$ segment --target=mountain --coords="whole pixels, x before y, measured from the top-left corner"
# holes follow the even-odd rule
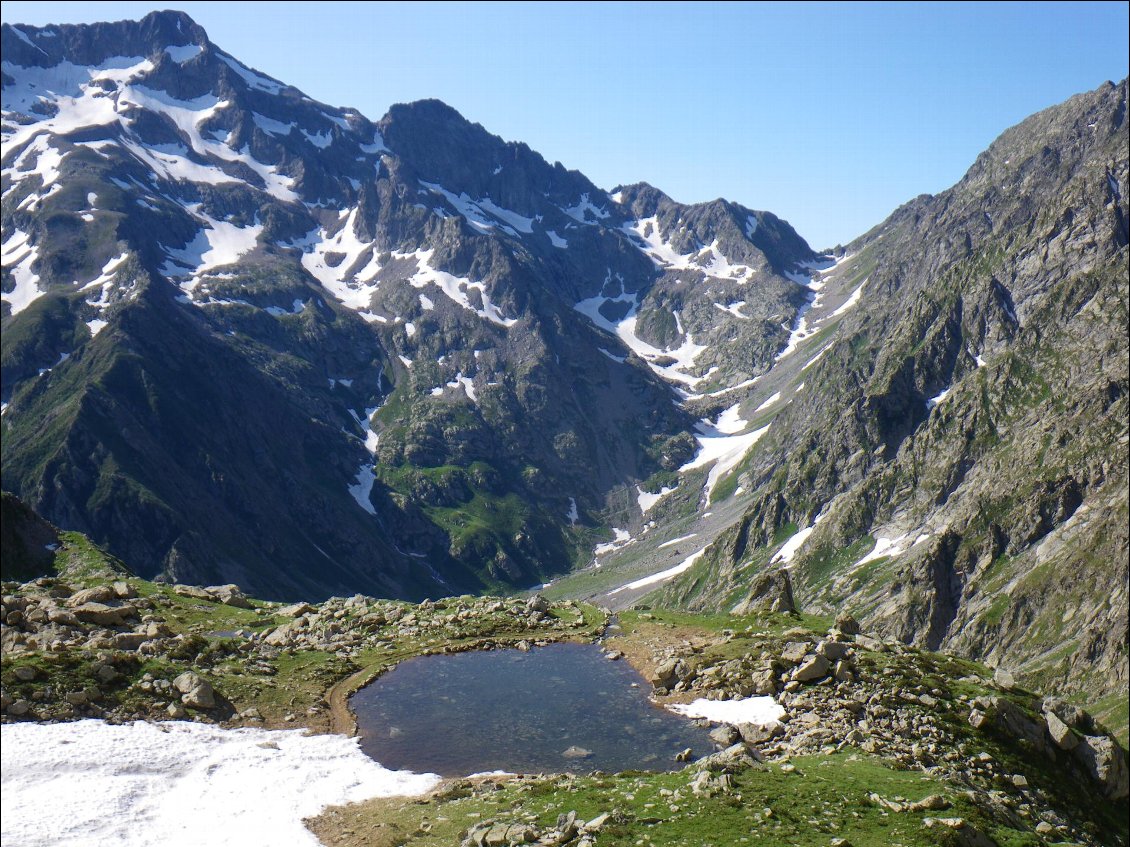
[[[393,106],[380,121],[312,100],[223,53],[185,14],[162,11],[135,23],[3,28],[3,485],[58,528],[83,531],[141,576],[198,584],[235,583],[262,597],[289,599],[360,593],[409,599],[524,588],[575,570],[552,588],[623,607],[639,600],[698,611],[745,611],[765,604],[853,614],[883,637],[1003,665],[1031,685],[1099,700],[1099,715],[1124,728],[1127,663],[1127,83],[1106,84],[1005,131],[951,190],[914,199],[849,246],[819,255],[780,218],[723,200],[685,206],[645,183],[604,190],[519,143],[504,142],[436,100]]]
[[[748,510],[694,566],[665,589],[664,602],[701,609],[747,605],[758,576],[787,562],[800,604],[814,612],[847,607],[877,630],[905,642],[987,660],[1050,688],[1103,698],[1125,724],[1128,580],[1127,443],[1127,82],[1074,97],[1009,129],[983,153],[957,185],[937,196],[919,196],[851,245],[833,274],[849,278],[861,305],[824,324],[827,335],[807,348],[808,368],[767,375],[787,400],[748,459],[741,482],[753,496]]]
[[[607,192],[520,144],[504,142],[436,100],[394,106],[380,122],[315,101],[223,53],[185,14],[161,11],[136,22],[73,26],[3,26],[3,483],[52,523],[87,534],[142,575],[199,584],[235,582],[264,597],[320,597],[357,592],[412,598],[528,586],[569,569],[615,526],[640,520],[637,496],[662,491],[698,450],[692,430],[714,393],[744,384],[768,368],[811,298],[807,279],[823,261],[783,220],[724,201],[685,207],[645,184]]]

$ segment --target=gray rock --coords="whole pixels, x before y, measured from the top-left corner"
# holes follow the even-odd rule
[[[599,832],[607,823],[612,818],[609,812],[603,812],[592,818],[585,824],[584,829],[586,832],[593,833]]]
[[[736,728],[742,740],[748,744],[755,745],[762,745],[773,739],[781,737],[785,734],[785,727],[780,723],[775,721],[769,724],[740,723]]]
[[[250,602],[237,585],[231,584],[219,586],[213,586],[206,589],[207,593],[222,604],[238,608],[242,608],[246,609],[251,608]]]
[[[717,744],[723,747],[729,747],[738,741],[741,737],[739,730],[733,726],[728,724],[723,724],[710,731],[710,738]]]
[[[681,660],[671,658],[663,661],[652,671],[651,682],[657,687],[672,687],[677,678],[677,673]]]
[[[528,599],[526,605],[529,610],[539,613],[545,613],[549,611],[550,607],[549,601],[543,596],[539,594],[535,594]]]
[[[566,758],[571,759],[580,759],[589,758],[593,755],[592,751],[579,746],[573,745],[564,750],[561,755]]]
[[[811,642],[787,642],[781,652],[781,660],[795,665],[801,662],[811,649]]]
[[[73,608],[73,614],[80,621],[105,626],[119,626],[124,624],[126,620],[137,616],[137,611],[133,606],[125,605],[111,607],[98,602],[88,602]]]
[[[102,604],[112,600],[117,599],[116,595],[112,587],[107,585],[101,585],[78,591],[71,595],[66,602],[69,607],[74,608],[89,603],[95,603]]]
[[[827,675],[832,666],[828,659],[820,655],[813,655],[802,662],[792,673],[792,680],[803,683],[819,679]]]
[[[1050,696],[1042,699],[1041,708],[1045,715],[1053,714],[1069,727],[1085,734],[1091,734],[1094,728],[1094,721],[1090,714],[1080,707],[1058,697]]]
[[[1049,734],[1058,748],[1067,751],[1073,750],[1079,743],[1079,739],[1069,726],[1054,713],[1049,711],[1044,714]]]
[[[837,615],[834,626],[836,630],[846,635],[856,635],[860,633],[861,629],[860,625],[854,617],[849,612],[843,611]]]
[[[138,596],[135,588],[129,583],[125,581],[116,581],[111,586],[114,597],[122,600],[135,598]]]
[[[315,608],[307,603],[298,603],[283,607],[274,612],[277,616],[296,618],[300,616],[315,612]]]
[[[1011,672],[1003,668],[997,668],[994,673],[993,680],[996,685],[1002,689],[1008,691],[1016,687],[1016,680]]]
[[[757,576],[749,587],[746,598],[731,609],[732,614],[746,614],[753,611],[764,611],[793,613],[797,611],[791,580],[788,570],[781,568]]]
[[[172,589],[177,595],[210,602],[215,602],[215,598],[210,592],[203,588],[198,586],[192,586],[179,584],[175,584]]]
[[[844,642],[832,640],[819,641],[815,650],[816,654],[824,657],[832,662],[840,661],[848,657],[851,653],[851,645]]]
[[[752,694],[761,696],[772,695],[776,693],[777,685],[777,678],[771,667],[762,671],[753,674],[752,679]]]
[[[212,685],[194,672],[189,671],[178,675],[173,681],[173,687],[182,694],[181,701],[187,706],[199,709],[212,709],[216,706],[214,691]]]
[[[1084,736],[1073,750],[1073,754],[1085,767],[1090,775],[1100,786],[1104,795],[1115,802],[1126,799],[1130,790],[1130,774],[1128,770],[1126,756],[1120,745],[1108,736]]]
[[[758,761],[744,743],[736,743],[726,749],[700,759],[695,763],[699,767],[714,771],[734,772],[755,766]]]

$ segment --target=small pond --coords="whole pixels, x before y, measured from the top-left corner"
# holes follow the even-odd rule
[[[525,773],[573,771],[673,770],[685,766],[674,759],[679,751],[691,747],[696,758],[714,751],[706,729],[649,702],[650,687],[627,662],[607,660],[596,644],[559,643],[524,652],[512,649],[429,656],[404,662],[352,696],[350,704],[357,717],[363,751],[386,767],[454,776],[497,770]]]

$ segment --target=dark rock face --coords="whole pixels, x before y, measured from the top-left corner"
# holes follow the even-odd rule
[[[817,258],[798,235],[771,215],[722,202],[685,207],[640,186],[613,196],[521,144],[504,142],[435,100],[395,106],[376,124],[352,110],[327,107],[237,62],[181,13],[155,13],[136,23],[4,29],[3,484],[60,526],[84,531],[144,575],[200,584],[233,582],[266,598],[365,593],[410,598],[535,584],[584,555],[632,485],[686,462],[694,416],[673,402],[673,388],[718,387],[764,370],[782,331],[720,308],[744,297],[790,321],[799,301],[788,274]]]
[[[4,491],[0,496],[0,559],[3,580],[24,580],[51,573],[54,565],[54,548],[59,543],[59,531],[12,494]]]

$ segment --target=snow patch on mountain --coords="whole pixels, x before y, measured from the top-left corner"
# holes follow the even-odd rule
[[[131,80],[155,69],[153,63],[146,58],[116,56],[105,59],[96,66],[80,66],[65,61],[48,68],[19,66],[7,61],[2,62],[3,71],[14,80],[14,84],[3,86],[2,107],[4,112],[14,112],[30,120],[25,123],[5,120],[0,136],[8,150],[15,150],[40,133],[66,135],[86,128],[114,124],[121,120],[115,99],[98,83],[107,82],[123,87]],[[54,114],[44,114],[43,106],[54,107]]]
[[[637,502],[641,510],[641,514],[646,515],[648,511],[667,495],[675,491],[677,488],[671,487],[663,486],[658,493],[653,493],[645,491],[640,486],[636,486],[637,494]]]
[[[510,210],[500,207],[488,197],[480,199],[471,199],[465,192],[456,195],[438,184],[420,181],[429,192],[441,195],[462,216],[477,230],[487,233],[497,228],[517,237],[519,233],[532,233],[533,218],[528,218]]]
[[[623,529],[614,527],[612,530],[614,537],[612,541],[598,544],[594,547],[593,553],[595,557],[599,557],[623,548],[632,542],[632,538],[629,532]]]
[[[435,285],[450,299],[462,307],[504,328],[508,328],[516,323],[516,319],[504,317],[498,308],[492,303],[487,292],[485,283],[461,277],[434,268],[430,263],[435,249],[415,251],[409,254],[394,253],[394,258],[414,258],[417,263],[417,271],[407,280],[414,288],[422,288],[428,285]],[[470,291],[475,292],[482,306],[475,305],[471,297]]]
[[[273,94],[279,94],[285,86],[248,68],[229,56],[218,53],[218,58],[230,68],[251,88]]]
[[[564,213],[580,223],[591,225],[610,217],[610,213],[602,207],[598,207],[590,201],[589,193],[583,193],[576,205],[561,209]],[[596,220],[589,220],[590,215]]]
[[[163,246],[169,260],[160,268],[163,275],[170,277],[194,277],[189,283],[180,285],[189,294],[197,287],[200,275],[214,268],[234,264],[244,255],[255,248],[263,228],[258,222],[245,227],[226,221],[218,220],[200,211],[200,206],[187,207],[192,214],[205,224],[191,241],[179,248]]]
[[[754,414],[764,410],[775,404],[781,397],[781,392],[776,392],[761,403],[758,407],[754,409]]]
[[[29,243],[29,234],[17,229],[3,242],[0,252],[0,264],[11,273],[14,284],[12,291],[3,293],[0,298],[10,306],[11,314],[16,314],[25,309],[46,291],[39,287],[40,276],[32,270],[32,266],[38,259],[38,249]]]
[[[690,569],[706,552],[706,547],[690,555],[681,563],[663,571],[630,582],[608,592],[611,595],[630,590],[634,590],[667,581]]]
[[[666,378],[692,387],[707,378],[708,374],[699,377],[685,372],[694,367],[695,359],[709,347],[694,343],[692,335],[688,334],[679,348],[661,350],[640,339],[636,333],[638,304],[637,295],[626,293],[621,279],[621,291],[616,297],[610,297],[600,294],[575,303],[574,309],[587,316],[597,327],[618,337],[622,343],[645,361],[653,371]],[[617,321],[610,320],[599,310],[609,303],[630,303],[626,316]],[[670,358],[672,362],[660,364],[656,360],[665,362]],[[606,288],[611,280],[606,278]]]
[[[744,320],[749,320],[751,317],[741,312],[741,308],[745,306],[747,301],[743,300],[739,300],[725,305],[717,302],[713,303],[714,307],[735,317]]]
[[[360,467],[356,476],[354,483],[348,486],[348,491],[361,508],[370,514],[376,516],[376,511],[372,504],[370,499],[375,480],[370,460],[366,460]]]
[[[749,424],[736,417],[736,405],[722,413],[716,423],[705,419],[696,424],[696,439],[699,444],[699,451],[693,459],[679,468],[680,473],[713,464],[704,486],[704,494],[708,500],[719,481],[743,459],[745,455],[770,428],[770,425],[744,433],[737,431]],[[727,419],[727,415],[734,416]]]
[[[182,65],[190,61],[203,52],[203,46],[196,44],[187,44],[183,45],[165,46],[164,51],[175,62]]]

